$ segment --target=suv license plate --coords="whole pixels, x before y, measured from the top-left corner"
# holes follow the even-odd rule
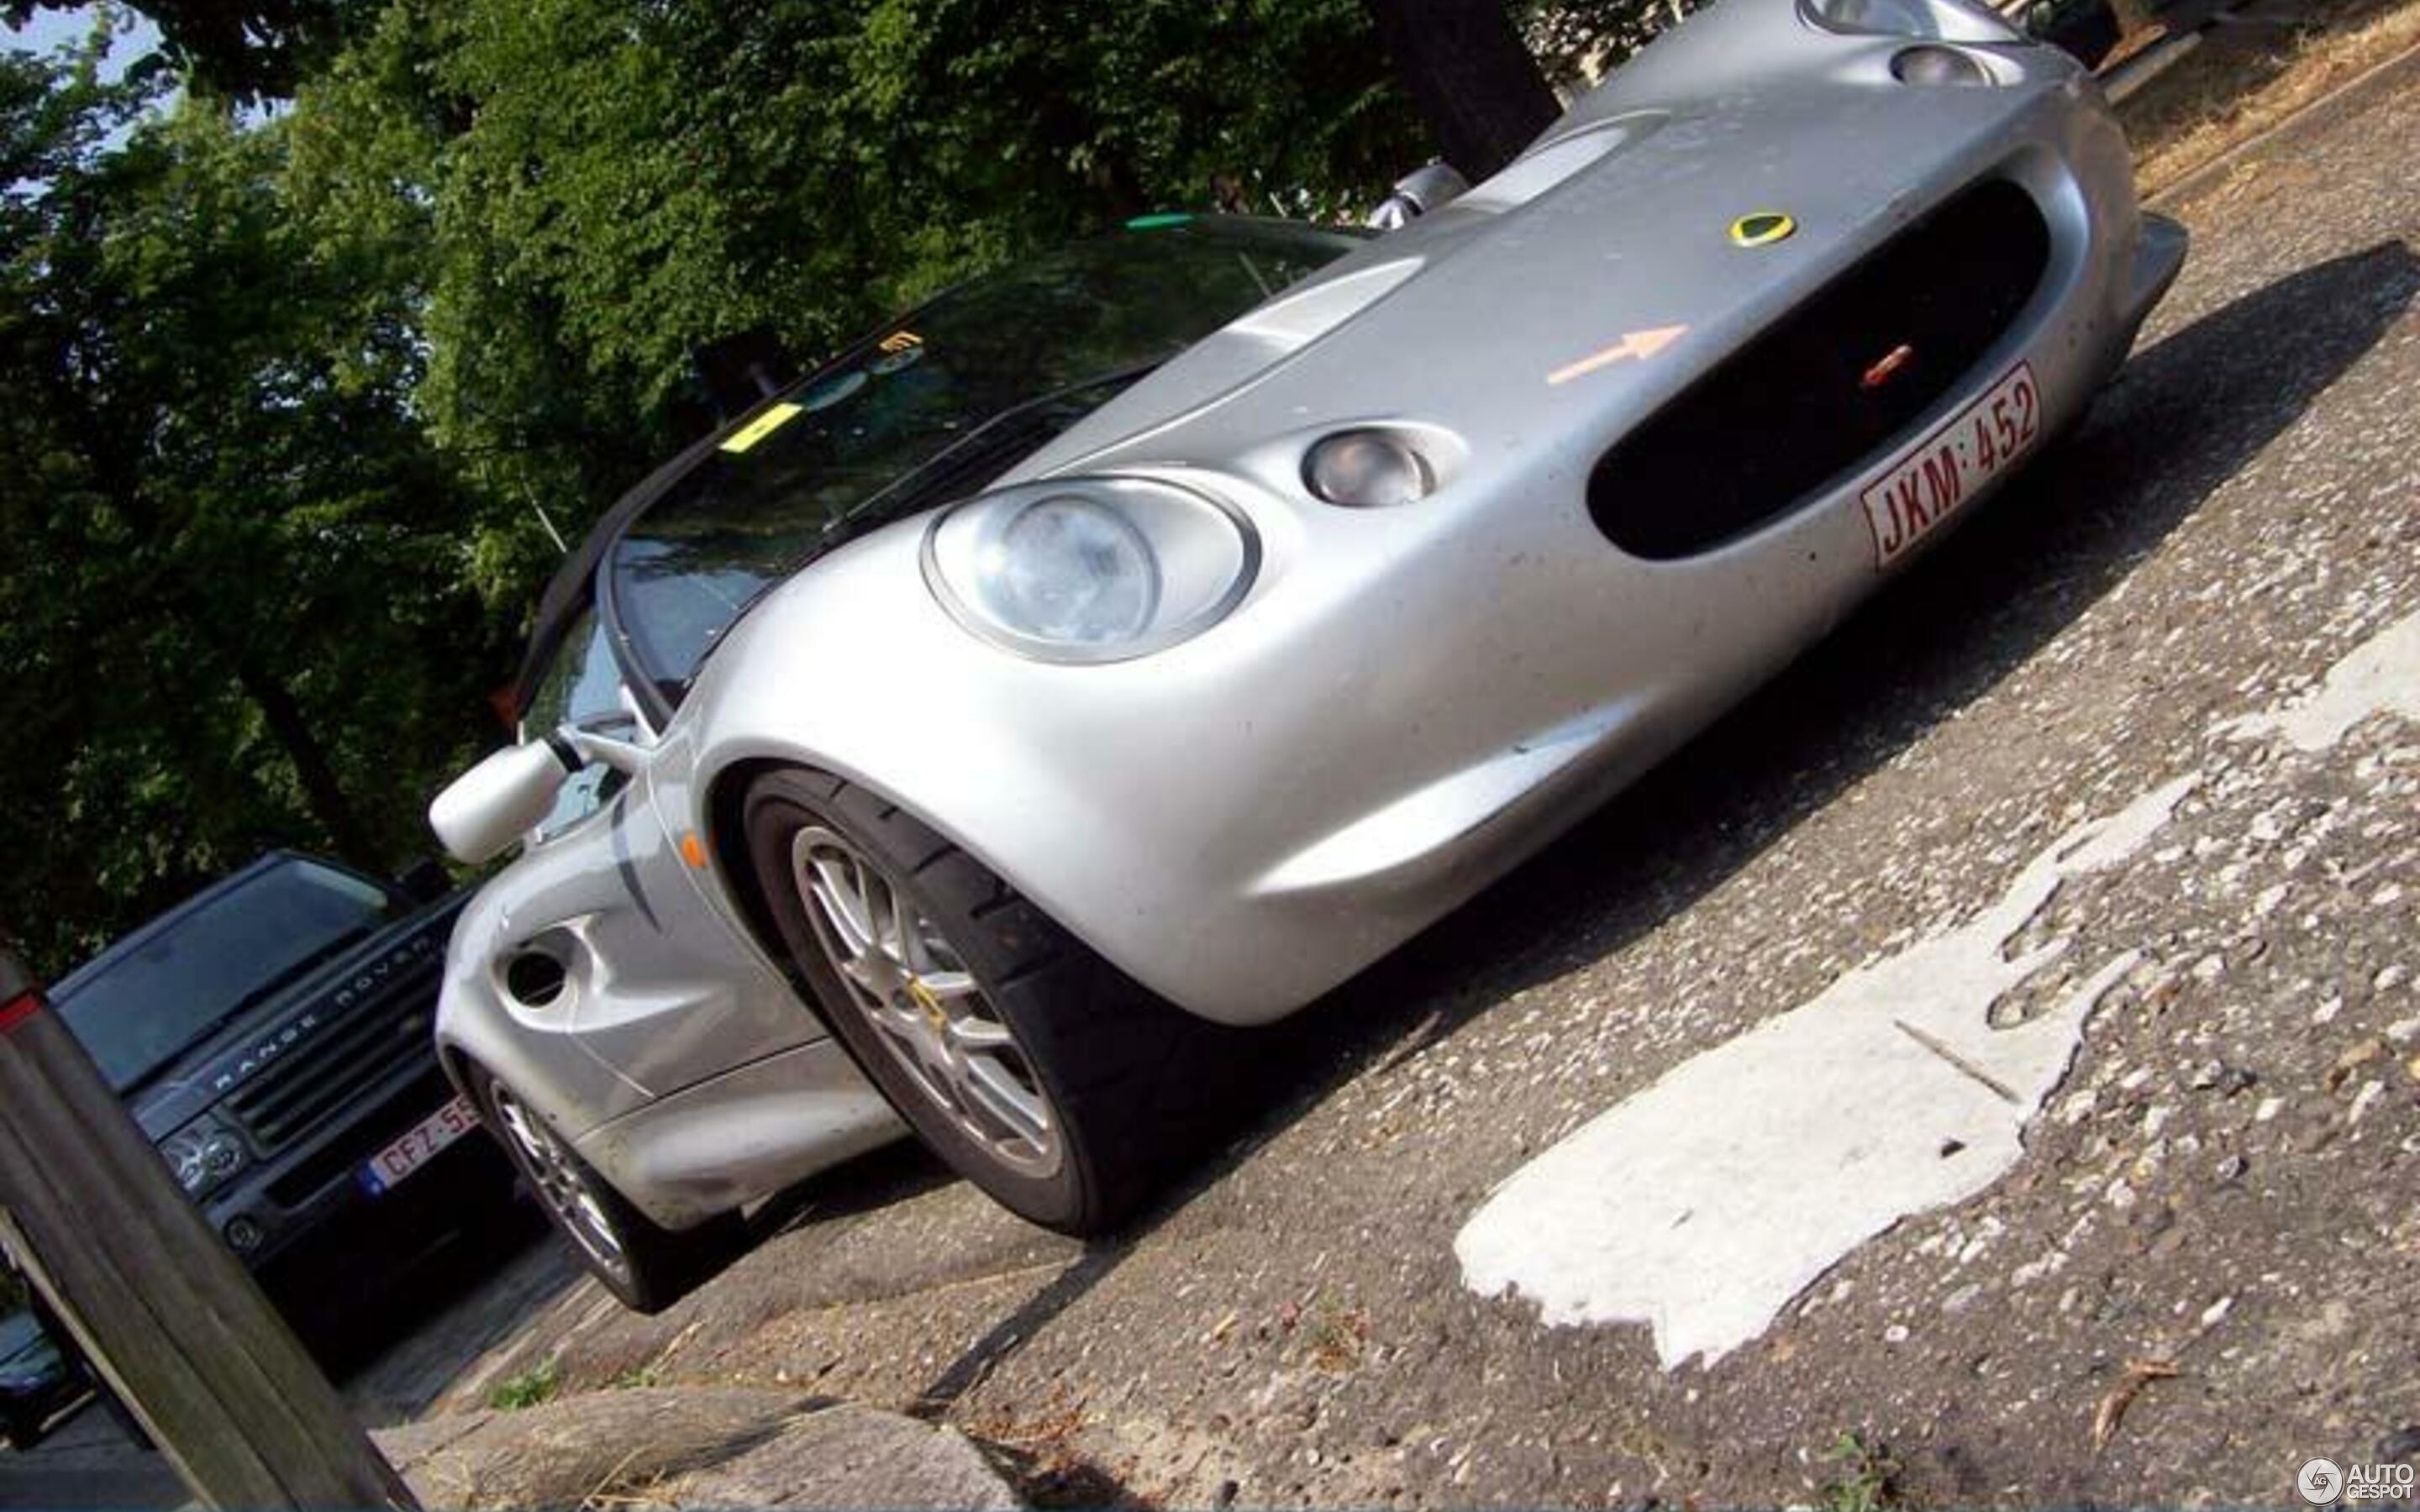
[[[379,1150],[359,1169],[358,1178],[365,1189],[373,1196],[380,1195],[418,1171],[447,1147],[478,1127],[478,1119],[468,1099],[458,1095]]]

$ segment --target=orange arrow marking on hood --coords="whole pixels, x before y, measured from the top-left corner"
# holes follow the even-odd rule
[[[1683,324],[1626,333],[1616,344],[1549,373],[1546,381],[1551,385],[1559,385],[1627,358],[1651,359],[1687,332],[1689,328]]]

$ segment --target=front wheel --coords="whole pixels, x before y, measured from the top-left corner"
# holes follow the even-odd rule
[[[745,1227],[737,1212],[721,1214],[690,1230],[672,1230],[651,1221],[591,1167],[516,1090],[475,1063],[467,1078],[486,1125],[504,1149],[551,1222],[567,1239],[588,1272],[624,1304],[638,1312],[653,1314],[673,1304],[738,1253],[745,1243]]]
[[[929,826],[872,793],[824,775],[787,770],[761,779],[746,800],[746,833],[756,877],[785,947],[841,1042],[904,1119],[953,1167],[1023,1218],[1068,1233],[1091,1233],[1111,1227],[1147,1196],[1169,1169],[1218,1128],[1234,1104],[1227,1094],[1235,1034],[1177,1010],[1127,978]]]

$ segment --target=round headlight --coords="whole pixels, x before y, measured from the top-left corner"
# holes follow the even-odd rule
[[[1261,558],[1258,538],[1241,513],[1194,486],[1155,477],[1078,477],[1011,486],[969,501],[937,516],[923,542],[924,577],[942,606],[970,632],[1018,654],[1050,661],[1097,663],[1140,656],[1185,640],[1222,618],[1248,592]]]
[[[1916,85],[1941,86],[1989,85],[1993,80],[1981,63],[1970,55],[1953,48],[1931,45],[1921,45],[1901,50],[1892,59],[1893,75],[1903,83]]]
[[[1074,493],[1039,498],[1018,509],[976,561],[977,587],[985,608],[1002,623],[1041,640],[1072,644],[1095,644],[1134,639],[1149,625],[1160,593],[1160,569],[1150,546],[1136,525],[1110,506]]]
[[[1385,507],[1414,502],[1427,496],[1435,487],[1435,476],[1423,458],[1406,443],[1384,432],[1365,429],[1342,432],[1321,439],[1307,454],[1303,468],[1306,486],[1316,497],[1332,503],[1354,507]]]
[[[176,1134],[161,1146],[161,1152],[180,1185],[189,1195],[198,1196],[213,1188],[242,1165],[245,1156],[243,1147],[231,1132],[206,1118]]]

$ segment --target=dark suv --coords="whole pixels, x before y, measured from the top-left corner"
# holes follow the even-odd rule
[[[55,984],[49,997],[216,1229],[294,1318],[357,1302],[477,1211],[465,1187],[483,1196],[509,1191],[509,1173],[492,1141],[475,1137],[476,1119],[445,1080],[433,1053],[431,1025],[447,939],[465,901],[432,865],[393,885],[321,859],[275,851],[152,920]]]

